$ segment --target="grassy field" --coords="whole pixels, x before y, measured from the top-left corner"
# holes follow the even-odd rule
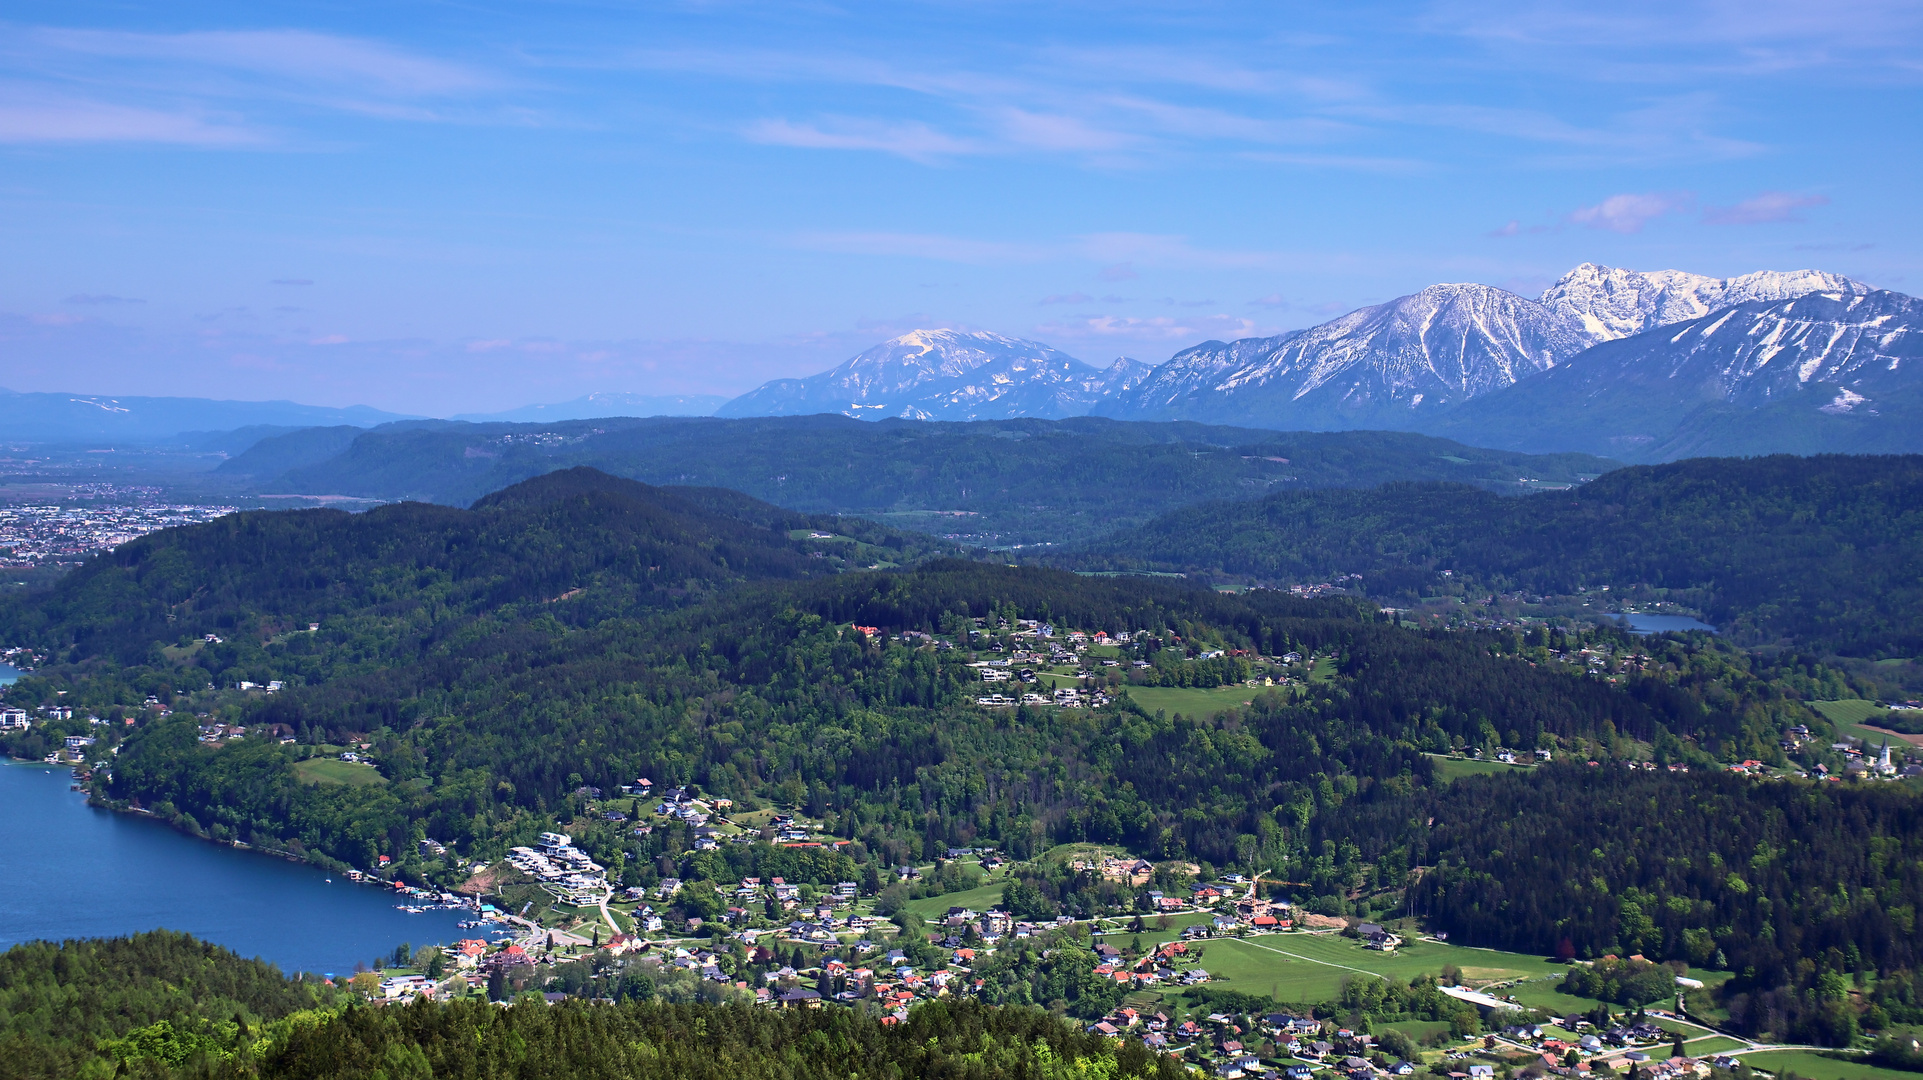
[[[1558,987],[1561,977],[1557,976],[1528,982],[1511,987],[1505,993],[1514,996],[1520,1004],[1532,1008],[1543,1009],[1554,1015],[1565,1016],[1573,1012],[1587,1012],[1598,1005],[1607,1004],[1597,999],[1563,993]],[[1621,1005],[1608,1004],[1609,1009],[1620,1011]]]
[[[1450,1026],[1447,1022],[1434,1021],[1410,1020],[1389,1023],[1380,1025],[1380,1029],[1395,1029],[1403,1032],[1420,1044],[1427,1038],[1440,1034],[1446,1035],[1450,1030]]]
[[[1747,1044],[1740,1040],[1726,1036],[1717,1035],[1704,1038],[1696,1038],[1687,1040],[1684,1047],[1690,1057],[1706,1057],[1738,1050]]]
[[[1366,949],[1353,940],[1335,935],[1283,934],[1258,936],[1246,939],[1220,938],[1205,942],[1202,966],[1231,989],[1274,996],[1287,1001],[1322,1001],[1335,996],[1344,978],[1360,974],[1407,980],[1420,974],[1438,974],[1446,964],[1461,967],[1465,982],[1475,984],[1541,977],[1561,969],[1545,958],[1426,942],[1412,943],[1389,954]]]
[[[1138,935],[1126,929],[1133,923],[1133,917],[1107,921],[1108,925],[1120,928],[1105,935],[1104,940],[1119,947],[1139,940],[1144,948],[1150,948],[1179,938],[1183,930],[1190,925],[1205,925],[1211,921],[1212,915],[1204,913],[1161,916],[1143,916],[1144,930]],[[1166,928],[1159,925],[1166,920]]]
[[[354,787],[371,786],[387,783],[385,779],[374,766],[363,763],[347,762],[330,758],[313,758],[295,763],[295,772],[302,782],[310,784],[341,784]]]
[[[1875,702],[1857,699],[1814,702],[1810,704],[1836,727],[1840,736],[1851,737],[1871,742],[1879,742],[1884,737],[1881,733],[1867,730],[1862,725],[1879,721],[1887,715],[1887,710]]]
[[[926,920],[932,920],[945,914],[951,906],[965,907],[978,912],[986,910],[999,904],[1002,897],[1003,881],[996,881],[979,888],[909,901],[903,906]]]
[[[1891,733],[1884,730],[1874,730],[1866,725],[1887,723],[1889,711],[1878,703],[1859,699],[1811,702],[1813,706],[1837,727],[1839,735],[1860,739],[1872,745],[1879,745],[1885,739],[1891,739],[1893,744],[1907,741],[1915,743],[1917,737]]]
[[[1270,687],[1246,687],[1238,685],[1234,686],[1206,689],[1165,687],[1127,687],[1126,692],[1134,701],[1148,711],[1165,710],[1172,715],[1178,713],[1189,716],[1202,717],[1212,716],[1226,709],[1245,705]]]
[[[1742,1054],[1740,1059],[1754,1068],[1779,1073],[1787,1069],[1808,1080],[1916,1080],[1917,1074],[1874,1066],[1867,1063],[1806,1051],[1765,1051]]]
[[[1446,782],[1465,776],[1479,775],[1528,769],[1532,766],[1491,761],[1453,758],[1433,754],[1429,756],[1434,760],[1438,777]]]

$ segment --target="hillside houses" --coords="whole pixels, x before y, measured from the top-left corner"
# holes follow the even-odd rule
[[[515,868],[536,879],[553,894],[566,902],[581,905],[597,904],[610,895],[611,888],[605,876],[605,868],[595,862],[584,852],[573,846],[571,836],[546,831],[540,835],[540,848],[512,847],[508,860]]]

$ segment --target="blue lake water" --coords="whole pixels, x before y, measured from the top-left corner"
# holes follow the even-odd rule
[[[1700,631],[1717,632],[1717,628],[1692,617],[1675,615],[1647,614],[1625,614],[1617,617],[1627,622],[1632,632],[1642,634],[1682,631]]]
[[[0,764],[0,815],[13,839],[7,874],[0,876],[0,949],[26,940],[116,936],[158,928],[180,930],[292,971],[346,974],[405,941],[417,947],[477,935],[457,929],[463,912],[432,910],[413,915],[396,909],[392,891],[348,882],[313,867],[192,838],[160,822],[88,807],[83,794],[70,791],[70,770],[37,765]]]
[[[17,681],[22,674],[20,670],[8,664],[0,663],[0,686],[9,685]]]

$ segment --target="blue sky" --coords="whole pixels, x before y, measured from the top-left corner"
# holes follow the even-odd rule
[[[15,389],[289,399],[442,414],[569,399],[587,392],[738,393],[772,377],[807,374],[914,326],[962,326],[1043,340],[1098,365],[1125,354],[1156,363],[1196,341],[1275,333],[1441,281],[1481,281],[1532,294],[1579,261],[1718,274],[1817,266],[1912,293],[1922,287],[1923,5],[1876,0],[1565,3],[1290,4],[410,2],[13,2],[0,6],[0,387]]]

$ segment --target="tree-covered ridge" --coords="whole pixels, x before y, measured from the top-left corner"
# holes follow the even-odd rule
[[[277,968],[182,934],[163,930],[116,939],[26,943],[0,953],[0,1077],[113,1076],[116,1061],[145,1057],[175,1066],[246,1054],[265,1024],[329,1002],[329,988],[285,978]]]
[[[767,1080],[937,1078],[964,1080],[1107,1078],[1172,1080],[1189,1074],[1176,1060],[1146,1051],[1138,1041],[1120,1044],[1077,1030],[1043,1010],[938,1001],[921,1005],[895,1025],[845,1008],[773,1011],[740,1006],[633,1004],[552,1008],[520,1005],[504,1010],[479,1002],[400,1009],[352,1009],[316,1027],[297,1029],[261,1061],[260,1077],[293,1080],[410,1076],[462,1078],[579,1078],[583,1080]]]
[[[1275,489],[1373,485],[1393,480],[1450,480],[1514,490],[1519,477],[1566,482],[1605,471],[1618,463],[1584,454],[1528,455],[1396,432],[1277,432],[1186,423],[1135,423],[1091,418],[934,423],[821,417],[608,419],[540,424],[405,423],[369,430],[345,449],[303,431],[269,440],[222,466],[225,473],[256,475],[269,491],[330,492],[464,504],[500,488],[555,469],[582,464],[649,483],[718,486],[812,513],[903,515],[889,520],[935,534],[968,534],[977,543],[1034,543],[1093,537],[1205,498],[1251,498]],[[305,446],[313,451],[308,463],[289,469],[287,462]]]
[[[1138,530],[1091,543],[1060,560],[1072,565],[1171,569],[1270,581],[1323,580],[1345,573],[1362,573],[1364,587],[1386,599],[1449,570],[1485,590],[1569,593],[1602,585],[1651,588],[1704,611],[1710,621],[1746,644],[1793,644],[1867,656],[1911,656],[1923,650],[1923,457],[1774,457],[1751,459],[1703,459],[1618,470],[1570,491],[1510,500],[1458,485],[1391,484],[1375,489],[1280,493],[1255,503],[1213,503],[1174,512]]]
[[[1747,777],[1698,770],[1685,774],[1576,763],[1539,770],[1534,776],[1498,775],[1465,779],[1394,801],[1380,801],[1366,813],[1322,819],[1326,836],[1374,852],[1405,851],[1410,863],[1426,866],[1410,903],[1467,942],[1565,957],[1638,954],[1738,972],[1724,999],[1737,1029],[1840,1046],[1853,1033],[1855,1021],[1845,999],[1851,982],[1874,989],[1879,979],[1895,979],[1890,991],[1909,993],[1910,973],[1923,965],[1915,920],[1923,898],[1923,800],[1906,787],[1755,782]]]
[[[1040,1009],[998,1008],[962,1001],[927,1003],[896,1024],[850,1009],[772,1011],[740,1006],[637,1000],[599,1006],[522,1003],[505,1009],[480,1001],[373,1009],[318,983],[287,980],[275,968],[164,930],[131,938],[26,944],[0,954],[0,1079],[41,1080],[127,1076],[161,1080],[192,1077],[296,1078],[622,1078],[903,1078],[1172,1078],[1187,1074],[1174,1060],[1091,1035]]]
[[[767,798],[808,810],[891,865],[982,842],[1024,855],[1062,841],[1113,841],[1150,854],[1282,866],[1300,855],[1306,821],[1354,796],[1426,783],[1430,753],[1503,745],[1608,754],[1619,740],[1639,740],[1667,761],[1770,754],[1785,727],[1816,718],[1782,688],[1717,649],[1655,648],[1649,672],[1618,686],[1533,661],[1548,648],[1518,635],[1413,633],[1363,615],[1346,599],[1310,601],[1270,592],[1234,596],[1158,584],[948,561],[908,571],[760,587],[684,610],[572,629],[553,619],[483,620],[410,662],[291,688],[252,703],[234,719],[298,739],[293,747],[255,738],[209,747],[188,717],[146,722],[120,747],[105,792],[224,839],[319,853],[362,867],[384,854],[411,866],[414,837],[430,836],[468,851],[495,852],[570,810],[583,785],[610,790],[640,775],[737,799]],[[1002,612],[1030,613],[1093,629],[1138,630],[1268,654],[1318,652],[1336,658],[1335,680],[1288,694],[1250,688],[1248,704],[1207,717],[1151,714],[1126,701],[1105,711],[1030,709],[998,715],[974,707],[981,685],[957,656],[914,641],[869,639],[850,624],[938,632]],[[303,784],[294,764],[308,744],[366,741],[389,784],[362,788]],[[677,865],[661,876],[726,876],[665,836],[649,839],[633,864],[644,883],[664,855]],[[1334,894],[1333,870],[1303,874]],[[611,859],[624,845],[611,834],[604,852]],[[1622,650],[1654,648],[1619,636]]]
[[[99,656],[119,664],[142,663],[160,646],[188,646],[208,633],[222,638],[200,667],[210,676],[264,674],[272,642],[287,656],[398,654],[403,639],[430,640],[482,612],[513,604],[547,605],[574,621],[680,603],[742,580],[797,578],[839,570],[861,542],[902,559],[944,548],[939,542],[885,530],[868,523],[811,517],[767,506],[733,492],[654,488],[582,468],[542,476],[488,496],[466,510],[414,503],[383,506],[362,514],[325,510],[241,512],[205,524],[156,532],[89,561],[45,594],[15,594],[0,611],[0,626],[8,640],[56,652],[71,662]],[[845,538],[832,543],[791,539],[790,531],[821,529]],[[314,623],[328,624],[317,637],[295,637]]]

